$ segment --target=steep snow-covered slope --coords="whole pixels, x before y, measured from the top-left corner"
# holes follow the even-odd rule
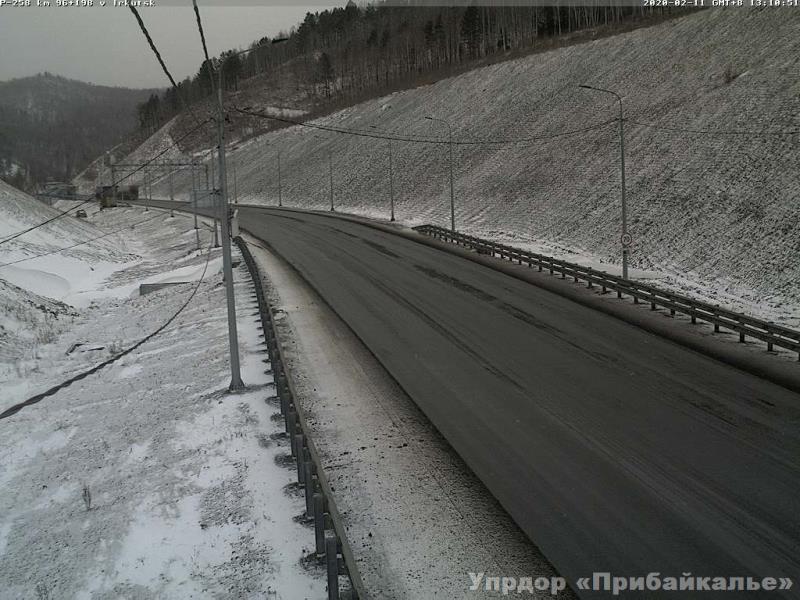
[[[101,229],[86,221],[69,216],[61,216],[53,221],[0,245],[0,279],[33,293],[74,304],[80,304],[82,299],[78,295],[83,287],[91,287],[133,257],[117,235],[108,235],[113,229]],[[28,195],[0,181],[0,241],[59,216],[62,210],[47,206]],[[89,214],[89,222],[97,208],[89,205],[83,207]]]
[[[616,121],[579,133],[562,135],[616,119],[618,107],[614,96],[579,88],[580,83],[614,90],[624,98],[629,229],[633,237],[632,264],[664,282],[719,301],[787,320],[786,306],[800,300],[797,253],[800,222],[799,136],[784,134],[800,128],[800,11],[772,8],[759,10],[714,9],[622,35],[487,67],[428,86],[359,104],[317,122],[375,133],[372,127],[402,135],[447,140],[447,126],[424,117],[444,118],[453,125],[456,223],[460,230],[565,254],[577,252],[595,262],[618,263],[620,231],[619,145]],[[388,141],[292,127],[241,144],[230,152],[229,178],[236,171],[239,201],[275,204],[277,197],[277,156],[281,154],[284,204],[325,210],[329,204],[329,158],[332,164],[336,210],[384,217],[388,215]],[[394,141],[392,145],[397,216],[404,222],[449,224],[448,145]],[[186,194],[191,183],[187,172],[174,182]],[[153,193],[167,197],[167,185],[161,184]]]

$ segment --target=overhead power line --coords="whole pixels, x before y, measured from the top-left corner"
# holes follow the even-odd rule
[[[292,125],[346,135],[386,140],[392,140],[410,143],[431,144],[447,144],[452,143],[446,138],[427,138],[415,136],[391,135],[346,128],[310,123],[234,107],[236,112],[250,116],[267,119]],[[526,138],[493,139],[471,140],[453,140],[452,145],[507,145],[533,143],[545,140],[574,135],[600,129],[619,120],[615,118],[587,127]]]
[[[145,36],[150,47],[157,59],[163,71],[168,78],[172,86],[175,90],[176,94],[184,109],[188,111],[194,119],[196,123],[200,123],[200,120],[190,105],[183,96],[179,87],[176,83],[173,77],[169,71],[145,25],[136,7],[131,4],[129,8],[134,15],[138,23],[141,30]]]
[[[132,4],[128,7],[134,15],[138,23],[140,28],[145,36],[162,69],[170,81],[173,87],[177,88],[177,85],[165,64],[148,31],[143,21],[136,8]]]
[[[193,0],[193,6],[196,18],[196,21],[198,28],[200,36],[206,64],[210,75],[210,60],[203,28],[198,6],[196,0]],[[213,92],[213,75],[211,78],[212,88]]]
[[[659,130],[682,133],[707,135],[764,137],[775,136],[791,136],[800,134],[800,129],[784,131],[756,130],[700,130],[684,128],[663,126],[649,123],[625,119],[632,124]]]

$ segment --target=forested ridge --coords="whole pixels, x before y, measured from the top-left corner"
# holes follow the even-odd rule
[[[0,178],[21,189],[30,190],[49,179],[68,181],[105,150],[128,139],[136,130],[136,105],[153,94],[155,90],[143,90],[98,86],[68,79],[47,73],[0,83]]]
[[[212,88],[209,73],[215,75],[222,65],[224,76],[223,87],[228,92],[236,92],[256,78],[269,78],[272,91],[282,90],[283,102],[307,110],[333,108],[400,89],[413,87],[493,61],[516,57],[528,52],[552,48],[565,43],[606,35],[687,12],[676,9],[621,6],[463,6],[459,7],[397,6],[382,2],[361,7],[350,1],[345,7],[308,14],[297,27],[272,39],[265,37],[250,44],[251,52],[238,56],[239,49],[229,50],[199,66],[197,73],[159,96],[154,94],[138,107],[139,128],[152,133],[182,109],[182,102],[195,103],[209,97]]]

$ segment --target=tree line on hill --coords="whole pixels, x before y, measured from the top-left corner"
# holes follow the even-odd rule
[[[344,7],[307,14],[303,22],[287,34],[279,35],[280,43],[265,37],[250,44],[248,54],[237,55],[238,50],[229,50],[201,65],[197,74],[159,96],[154,94],[138,107],[138,122],[142,130],[152,133],[181,110],[183,101],[194,103],[209,97],[212,91],[209,70],[217,79],[217,68],[223,67],[224,91],[237,91],[242,81],[265,74],[291,84],[314,105],[353,102],[455,73],[493,59],[519,55],[525,52],[550,47],[566,38],[598,35],[685,12],[674,8],[658,7],[592,5],[578,6],[413,6],[395,6],[385,1],[360,7],[351,1]]]
[[[48,180],[68,181],[105,150],[128,139],[137,126],[135,117],[137,104],[158,92],[153,90],[136,90],[95,85],[67,79],[48,73],[0,83],[0,177],[15,187],[30,191]]]

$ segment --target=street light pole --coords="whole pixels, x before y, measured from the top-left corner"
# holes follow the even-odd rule
[[[241,378],[239,358],[238,338],[232,268],[231,246],[229,222],[229,212],[227,191],[225,150],[224,114],[222,80],[223,62],[219,70],[219,77],[217,111],[218,141],[219,169],[221,217],[220,221],[222,237],[223,265],[227,302],[228,327],[230,355],[231,381],[229,387],[230,392],[244,389],[244,384]]]
[[[329,164],[329,168],[330,190],[330,211],[333,212],[335,211],[334,204],[334,198],[333,177],[332,152],[330,151],[328,152]]]
[[[628,279],[628,256],[631,239],[627,231],[626,185],[625,178],[624,124],[622,99],[620,95],[613,91],[586,85],[580,85],[579,87],[586,89],[607,93],[616,97],[619,107],[619,124],[620,158],[621,192],[622,232],[621,240],[622,250],[622,267],[623,271],[622,275],[624,279]]]
[[[278,206],[282,208],[282,182],[281,177],[282,179],[281,170],[281,156],[280,151],[277,156],[278,176]]]
[[[452,128],[450,123],[445,120],[428,116],[424,118],[433,121],[437,121],[443,123],[447,126],[449,139],[448,143],[449,149],[450,175],[450,193],[451,231],[455,232],[454,198],[454,176],[453,172],[454,168],[453,153],[453,147]]]
[[[387,138],[388,144],[388,158],[390,203],[390,221],[395,222],[394,198],[393,189],[393,167],[392,144],[391,138]],[[371,125],[371,129],[378,129],[375,125]]]
[[[389,158],[389,174],[390,196],[390,221],[393,222],[395,221],[395,209],[393,187],[393,170],[392,147],[392,141],[391,139],[388,140]]]

